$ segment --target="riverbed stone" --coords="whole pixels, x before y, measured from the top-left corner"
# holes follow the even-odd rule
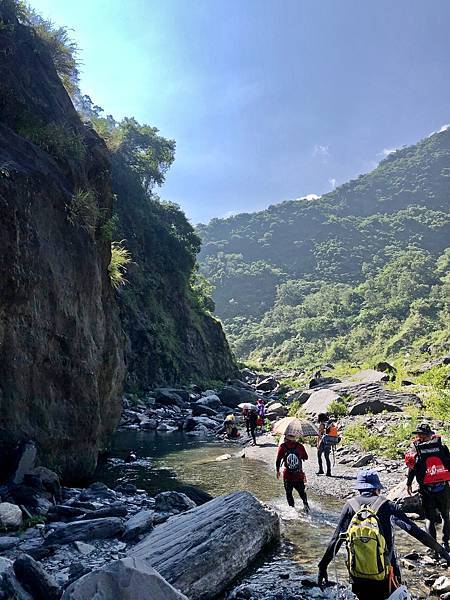
[[[288,408],[279,402],[275,402],[269,405],[266,411],[266,417],[271,421],[287,416],[288,412]]]
[[[98,519],[108,517],[126,517],[128,512],[128,507],[124,504],[112,504],[112,505],[95,510],[88,513],[79,519],[83,520]]]
[[[101,600],[134,600],[147,598],[153,600],[189,600],[162,578],[160,574],[145,562],[136,558],[126,558],[109,563],[100,569],[87,574],[70,585],[63,594],[62,600],[86,600],[90,599]]]
[[[432,586],[431,591],[436,593],[437,594],[443,594],[449,592],[450,592],[450,578],[446,576],[442,576],[438,577]]]
[[[207,600],[223,592],[235,577],[247,569],[249,565],[266,546],[279,538],[279,518],[275,513],[267,508],[248,492],[237,492],[216,498],[186,513],[174,516],[163,524],[157,527],[130,552],[130,556],[142,559],[158,570],[163,577],[192,600]]]
[[[134,515],[125,522],[125,530],[122,537],[123,541],[129,542],[137,540],[142,534],[148,533],[153,527],[154,511],[148,510],[142,510]]]
[[[15,529],[19,528],[22,524],[22,512],[20,508],[16,505],[8,502],[0,502],[0,525],[7,529]]]
[[[237,408],[240,403],[247,403],[245,402],[256,404],[257,395],[253,392],[249,390],[243,388],[239,388],[232,386],[224,386],[218,394],[222,404],[230,408]]]
[[[328,389],[321,389],[311,393],[308,399],[303,406],[303,407],[307,414],[312,415],[317,415],[321,413],[327,413],[331,403],[340,399],[340,395],[336,392],[332,390]]]
[[[88,541],[94,539],[106,539],[114,537],[119,537],[124,532],[124,527],[120,518],[116,517],[103,518],[62,524],[55,527],[54,531],[49,534],[45,540],[45,545],[62,544],[67,544],[78,540],[83,541]]]
[[[163,513],[165,512],[170,513],[179,513],[195,508],[196,505],[185,493],[170,491],[160,493],[155,496],[155,511]]]
[[[389,376],[387,373],[373,369],[365,369],[351,375],[351,380],[358,381],[368,383],[372,383],[385,382],[389,381]]]
[[[409,405],[417,407],[421,407],[422,403],[420,399],[416,394],[396,391],[385,388],[383,384],[374,382],[369,383],[365,382],[345,382],[333,385],[329,388],[341,395],[346,395],[349,399],[349,415],[358,415],[370,413],[377,414],[384,411],[391,412],[399,412]]]
[[[18,580],[28,592],[30,592],[35,600],[59,600],[61,595],[61,591],[55,580],[44,570],[40,563],[30,556],[24,554],[17,558],[13,566],[14,572]]]

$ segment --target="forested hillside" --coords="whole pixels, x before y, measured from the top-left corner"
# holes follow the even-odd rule
[[[450,261],[450,128],[422,140],[416,145],[393,152],[372,172],[349,182],[317,200],[300,200],[285,202],[255,214],[242,214],[226,219],[216,219],[197,228],[204,242],[201,254],[202,271],[216,287],[214,295],[218,314],[224,319],[229,337],[238,356],[277,363],[305,365],[322,360],[356,360],[379,356],[392,356],[429,350],[438,352],[449,345]]]

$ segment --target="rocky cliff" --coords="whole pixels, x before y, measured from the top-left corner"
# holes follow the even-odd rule
[[[109,157],[105,145],[95,133],[82,124],[56,72],[48,50],[32,30],[19,24],[5,1],[0,6],[0,236],[1,243],[0,276],[0,443],[4,447],[30,437],[38,443],[41,460],[47,465],[57,467],[66,479],[80,478],[90,473],[96,464],[98,451],[117,423],[121,408],[120,395],[124,372],[123,339],[117,307],[109,280],[110,243],[104,232],[111,214],[112,200]]]

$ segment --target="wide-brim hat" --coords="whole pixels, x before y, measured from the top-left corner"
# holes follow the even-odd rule
[[[363,470],[358,473],[356,481],[355,488],[360,491],[369,490],[383,489],[384,487],[381,482],[377,471],[371,469],[369,470]]]

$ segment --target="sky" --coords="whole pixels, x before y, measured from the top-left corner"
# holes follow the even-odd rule
[[[34,9],[57,24],[68,26],[81,50],[81,90],[117,119],[127,115],[157,127],[163,136],[177,140],[176,159],[158,195],[179,204],[194,224],[241,212],[252,212],[280,202],[312,194],[320,195],[372,168],[391,150],[415,142],[450,122],[450,0],[76,0],[29,0]]]

